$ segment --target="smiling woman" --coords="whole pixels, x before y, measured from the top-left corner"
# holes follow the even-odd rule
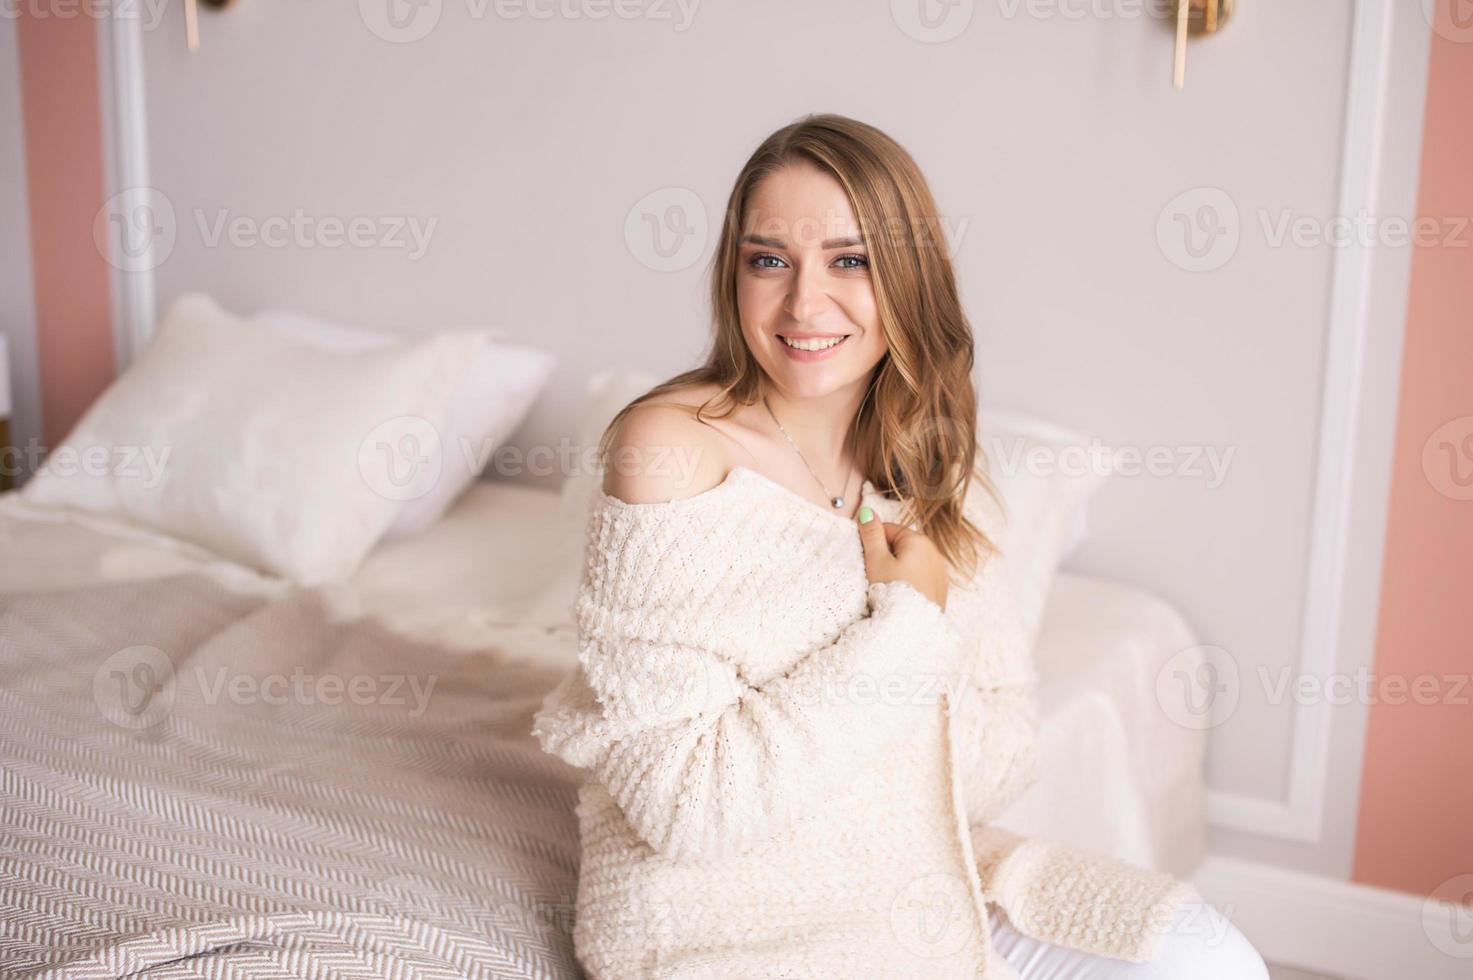
[[[1113,980],[1190,976],[1262,980],[1262,964],[1245,944],[1210,949],[1183,932],[1188,887],[1169,876],[997,829],[990,822],[1032,782],[1036,771],[1034,674],[1007,558],[991,544],[999,520],[982,495],[992,489],[978,469],[972,338],[946,254],[924,230],[935,226],[936,209],[914,160],[881,131],[840,115],[806,117],[768,137],[741,172],[731,196],[713,268],[714,344],[705,364],[650,390],[616,415],[600,441],[612,465],[588,512],[586,562],[575,606],[580,666],[547,698],[533,728],[544,749],[589,772],[578,797],[582,855],[574,945],[590,977],[1009,977],[1028,959],[1033,980],[1056,968]],[[695,461],[684,473],[660,463],[673,457]],[[1005,912],[994,936],[987,901]]]
[[[637,440],[647,437],[697,445],[707,464],[683,486],[637,466],[622,466],[606,488],[625,500],[667,500],[709,489],[736,463],[745,463],[814,501],[853,503],[864,479],[900,501],[947,561],[965,575],[993,545],[985,531],[968,521],[959,503],[969,484],[993,494],[977,445],[972,332],[958,297],[933,198],[916,163],[903,148],[877,129],[844,116],[814,115],[773,133],[748,160],[731,191],[712,269],[713,344],[705,364],[655,387],[614,416],[600,448],[638,456]],[[670,415],[671,410],[697,426],[639,421],[616,446],[628,416]]]

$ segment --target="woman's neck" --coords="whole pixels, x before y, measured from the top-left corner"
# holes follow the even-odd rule
[[[840,389],[818,398],[789,398],[772,385],[763,385],[761,391],[781,426],[796,443],[807,458],[831,472],[848,462],[846,444],[849,433],[864,397],[863,386]]]

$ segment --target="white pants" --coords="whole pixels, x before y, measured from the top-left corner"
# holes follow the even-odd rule
[[[1154,961],[1140,964],[1096,956],[1030,939],[1014,931],[994,907],[990,915],[994,948],[1018,973],[1022,980],[1269,980],[1264,960],[1236,927],[1198,895],[1180,906],[1168,932],[1163,938]]]

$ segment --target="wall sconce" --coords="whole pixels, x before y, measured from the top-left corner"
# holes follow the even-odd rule
[[[186,38],[188,50],[192,52],[199,49],[198,15],[198,7],[201,3],[212,9],[221,10],[231,5],[236,0],[184,0],[184,5],[186,25]]]
[[[1231,16],[1235,7],[1234,0],[1178,0],[1176,16],[1176,38],[1173,77],[1173,86],[1179,90],[1184,88],[1187,36],[1203,36],[1212,34],[1219,30]]]

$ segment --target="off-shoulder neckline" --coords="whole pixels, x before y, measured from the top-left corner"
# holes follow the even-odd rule
[[[717,500],[741,483],[763,487],[794,505],[810,510],[817,517],[857,532],[858,524],[856,519],[824,508],[768,476],[744,464],[735,464],[719,483],[697,494],[667,501],[632,503],[613,496],[604,491],[601,482],[595,488],[595,499],[597,504],[624,510],[654,512],[664,509],[683,509],[703,506]],[[862,502],[877,498],[883,499],[869,479],[862,482],[860,497]]]

